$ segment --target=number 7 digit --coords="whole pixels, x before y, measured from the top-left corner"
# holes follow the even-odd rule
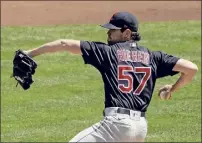
[[[144,75],[142,79],[143,80],[141,80],[139,85],[133,93],[133,94],[140,95],[140,94],[144,88],[146,84],[146,83],[150,77],[151,75],[151,68],[149,67],[135,67],[134,72],[137,73],[144,73]]]

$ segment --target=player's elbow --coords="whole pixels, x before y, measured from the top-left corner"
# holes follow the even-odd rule
[[[59,43],[60,43],[61,47],[63,47],[64,50],[68,49],[66,48],[69,47],[70,43],[66,40],[64,39],[60,39],[56,41]]]
[[[187,68],[186,72],[181,72],[183,77],[187,77],[183,79],[186,80],[184,81],[191,82],[194,77],[196,74],[198,70],[198,68],[196,64],[192,63],[193,64],[189,65],[189,68]]]
[[[190,63],[188,66],[187,70],[185,70],[187,71],[183,73],[192,79],[195,75],[197,73],[198,69],[197,65],[193,63]]]
[[[62,39],[59,39],[61,40],[57,40],[61,43],[61,45],[63,48],[65,50],[72,53],[77,54],[81,54],[80,47],[80,41],[78,40]]]
[[[186,75],[195,75],[198,70],[198,69],[197,65],[192,62],[188,60],[182,59],[180,59],[176,64],[174,67],[174,70],[177,71],[178,71]]]
[[[189,73],[193,75],[195,75],[198,70],[198,68],[196,64],[192,63],[189,68]]]

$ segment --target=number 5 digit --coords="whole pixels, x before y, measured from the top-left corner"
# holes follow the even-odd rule
[[[133,72],[133,67],[131,66],[118,66],[118,79],[119,81],[123,80],[122,81],[124,80],[127,81],[127,85],[129,86],[125,86],[125,85],[120,83],[119,85],[118,83],[118,88],[124,93],[130,93],[133,89],[133,80],[132,76],[128,73],[124,73],[127,72]]]

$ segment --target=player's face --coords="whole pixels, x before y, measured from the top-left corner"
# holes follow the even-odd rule
[[[128,29],[127,29],[123,31],[119,30],[115,29],[117,30],[113,29],[110,29],[107,34],[108,34],[108,39],[107,40],[109,44],[112,43],[114,43],[124,41],[130,40],[131,36],[131,31]]]
[[[110,29],[107,33],[108,34],[108,38],[107,41],[110,42],[116,42],[123,41],[123,32],[122,34],[121,30],[114,29]]]

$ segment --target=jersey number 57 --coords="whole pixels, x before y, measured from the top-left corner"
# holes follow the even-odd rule
[[[151,75],[151,67],[135,67],[133,68],[132,66],[128,65],[119,65],[118,68],[118,79],[119,81],[123,80],[128,82],[127,83],[126,85],[119,82],[118,87],[121,92],[125,93],[129,93],[133,91],[134,91],[133,94],[138,95],[140,95],[146,84]],[[133,89],[133,78],[131,74],[128,72],[134,72],[135,74],[138,73],[143,73],[144,75],[141,80],[139,84],[136,89]]]

